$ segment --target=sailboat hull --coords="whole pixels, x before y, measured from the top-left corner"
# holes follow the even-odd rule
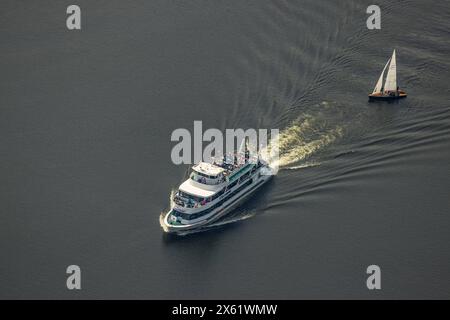
[[[395,100],[400,99],[408,97],[407,96],[406,92],[400,91],[398,95],[380,94],[382,93],[370,94],[368,95],[369,99],[369,101],[373,101],[382,100],[386,101],[391,100]]]

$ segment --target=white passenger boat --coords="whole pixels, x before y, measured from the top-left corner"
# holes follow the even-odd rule
[[[273,176],[273,170],[266,162],[259,158],[253,161],[249,161],[247,153],[244,161],[236,161],[237,157],[235,155],[233,161],[223,161],[223,164],[202,162],[192,167],[192,171],[188,179],[181,184],[172,199],[172,207],[164,216],[161,223],[164,231],[171,233],[181,233],[209,225],[223,216],[239,205],[257,190]]]

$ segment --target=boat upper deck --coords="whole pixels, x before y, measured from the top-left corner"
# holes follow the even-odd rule
[[[191,177],[180,185],[178,194],[184,194],[185,197],[195,199],[196,202],[200,202],[204,199],[208,199],[223,191],[225,185],[233,183],[249,172],[252,168],[257,167],[260,163],[255,164],[247,162],[234,164],[225,163],[221,164],[216,163],[212,164],[202,162],[193,167],[193,171],[190,176]]]
[[[206,175],[212,178],[212,177],[216,177],[218,176],[226,170],[222,167],[215,164],[208,163],[204,162],[200,162],[200,163],[192,167],[193,170],[204,175]]]

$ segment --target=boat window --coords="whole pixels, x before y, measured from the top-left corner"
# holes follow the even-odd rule
[[[212,198],[212,200],[214,200],[221,196],[225,191],[225,188],[223,188],[223,189],[216,193]]]
[[[237,180],[233,182],[228,186],[228,189],[230,189],[234,187],[234,185],[235,187],[238,182]]]
[[[178,191],[179,196],[180,196],[187,199],[192,200],[196,202],[200,202],[206,199],[203,198],[194,196],[181,191]]]
[[[191,175],[192,178],[192,174],[196,174],[206,178],[213,179],[217,179],[218,176],[214,176],[210,175],[212,176],[196,171],[193,171]]]
[[[248,172],[244,174],[240,177],[240,181],[242,181],[246,179],[248,176],[249,178],[250,172],[249,170]]]

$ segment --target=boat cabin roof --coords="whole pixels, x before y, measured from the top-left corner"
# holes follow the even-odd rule
[[[211,186],[210,185],[208,189],[205,189],[202,185],[197,182],[193,181],[192,179],[188,179],[180,185],[179,190],[186,193],[196,197],[207,198],[212,196],[223,188],[223,185],[217,185]]]
[[[204,162],[200,162],[200,163],[192,167],[193,170],[206,175],[215,177],[217,176],[225,170],[224,168],[217,166],[213,164]]]

